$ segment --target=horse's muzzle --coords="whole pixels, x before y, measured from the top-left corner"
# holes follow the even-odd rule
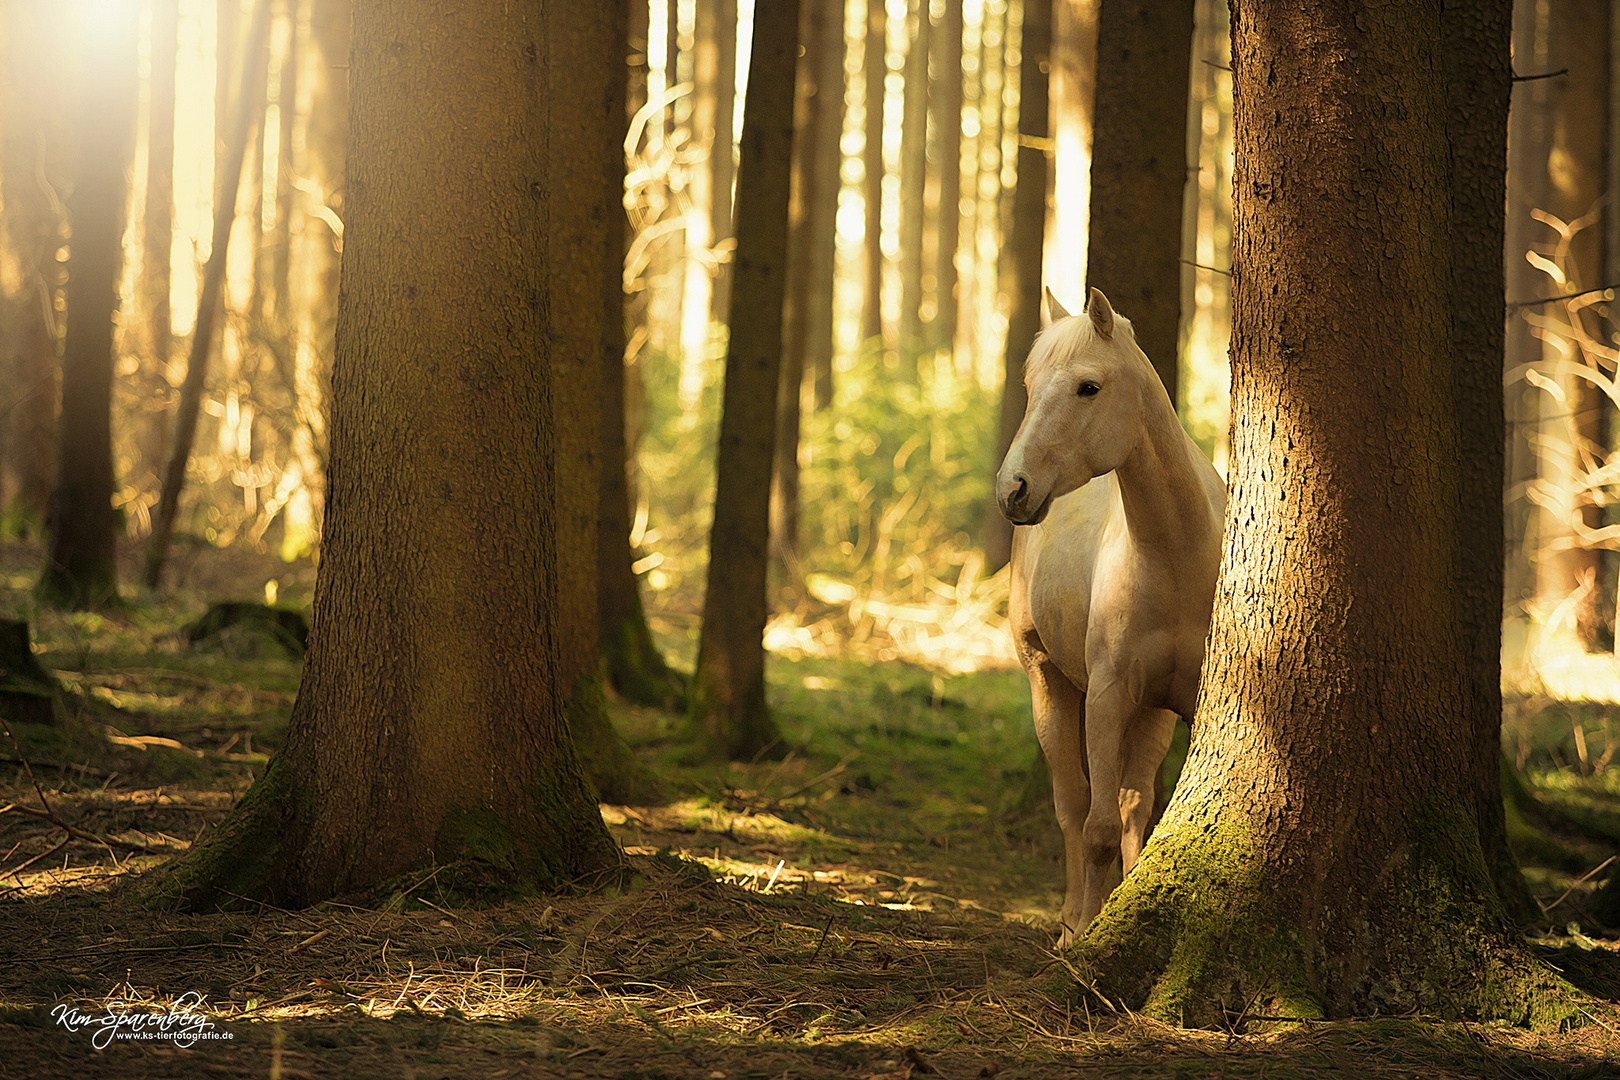
[[[1045,518],[1051,503],[1050,492],[1041,498],[1038,503],[1034,502],[1029,483],[1025,477],[1016,474],[1004,480],[998,476],[997,483],[998,506],[1005,518],[1014,525],[1023,526],[1038,524]]]

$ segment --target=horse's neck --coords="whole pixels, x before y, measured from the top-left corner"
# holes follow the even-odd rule
[[[1145,548],[1179,552],[1186,551],[1189,541],[1207,529],[1210,512],[1201,479],[1187,450],[1186,437],[1156,375],[1152,385],[1144,388],[1140,436],[1132,452],[1116,471],[1126,521],[1133,542]]]

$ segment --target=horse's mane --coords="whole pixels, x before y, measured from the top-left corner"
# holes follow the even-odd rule
[[[1061,359],[1090,347],[1098,340],[1099,336],[1091,319],[1082,315],[1062,319],[1039,331],[1026,360],[1024,376],[1026,387],[1031,386],[1058,364]],[[1134,336],[1130,321],[1115,312],[1116,333],[1120,325]]]

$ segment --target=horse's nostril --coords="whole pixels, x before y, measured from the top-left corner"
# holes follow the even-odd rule
[[[1028,488],[1027,480],[1020,476],[1016,478],[1017,486],[1013,496],[1016,501],[1022,501],[1027,494]]]

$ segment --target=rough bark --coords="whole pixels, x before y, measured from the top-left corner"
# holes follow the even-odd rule
[[[1535,605],[1545,617],[1569,600],[1574,606],[1567,624],[1582,647],[1596,650],[1605,622],[1612,624],[1614,611],[1603,611],[1611,595],[1604,576],[1602,551],[1582,545],[1576,537],[1576,523],[1593,530],[1603,526],[1603,510],[1582,490],[1583,450],[1595,450],[1600,461],[1608,444],[1609,409],[1605,395],[1587,379],[1552,372],[1561,394],[1539,393],[1537,549],[1535,556]],[[1546,33],[1549,70],[1568,69],[1566,74],[1548,81],[1549,134],[1546,157],[1530,164],[1547,175],[1539,208],[1570,224],[1597,209],[1605,191],[1604,150],[1607,131],[1609,1],[1573,0],[1550,5]],[[1570,240],[1566,263],[1567,281],[1549,283],[1550,295],[1603,286],[1603,228],[1593,222]],[[1533,234],[1533,249],[1550,255],[1559,240],[1557,233],[1543,223]],[[1550,364],[1564,355],[1567,343],[1542,337],[1541,356]],[[1579,315],[1595,328],[1595,311]],[[1530,316],[1549,314],[1557,310],[1551,306]],[[1567,631],[1556,625],[1547,628],[1554,634]]]
[[[1423,1013],[1551,1023],[1574,1014],[1568,988],[1510,932],[1486,865],[1474,816],[1476,724],[1468,709],[1468,652],[1458,638],[1452,593],[1459,485],[1451,323],[1450,185],[1439,0],[1371,8],[1341,0],[1305,8],[1279,0],[1239,0],[1233,15],[1236,161],[1232,472],[1223,561],[1190,758],[1152,844],[1082,941],[1077,959],[1102,993],[1164,1019],[1208,1025],[1249,1017]]]
[[[197,426],[215,335],[215,326],[222,313],[228,251],[250,134],[262,113],[261,103],[267,76],[271,6],[268,0],[258,0],[244,47],[242,74],[221,157],[223,167],[212,229],[212,244],[199,295],[197,315],[174,424],[171,445],[145,560],[144,583],[149,589],[159,587],[173,534]]]
[[[1138,343],[1154,365],[1174,402],[1178,402],[1178,353],[1183,199],[1187,176],[1187,106],[1194,0],[1102,0],[1099,13],[1087,266],[1087,286],[1101,288],[1118,311],[1132,320]]]
[[[554,185],[549,156],[551,43],[546,33],[550,4],[487,0],[364,0],[354,5],[345,273],[334,374],[331,487],[309,653],[283,750],[223,824],[146,888],[154,901],[203,907],[230,902],[231,895],[300,907],[343,893],[373,891],[433,866],[436,887],[455,894],[522,895],[592,875],[617,874],[619,863],[569,739],[559,643],[550,300],[554,276],[592,280],[600,267],[594,252],[554,249],[548,232],[557,201],[574,195]]]
[[[47,7],[20,3],[7,9],[3,182],[5,253],[0,264],[0,318],[0,408],[7,411],[4,490],[0,510],[0,532],[10,535],[36,536],[43,526],[56,470],[58,383],[58,314],[54,306],[63,275],[55,255],[62,243],[63,209],[58,193],[65,190],[70,122],[62,73],[69,65],[50,33]]]
[[[917,373],[917,357],[923,348],[921,309],[923,297],[923,248],[924,244],[927,125],[930,85],[928,57],[931,25],[928,0],[913,0],[907,22],[910,29],[907,57],[905,62],[901,157],[901,209],[899,242],[900,260],[900,304],[898,338],[902,373],[915,380]]]
[[[999,468],[1023,419],[1027,401],[1023,377],[1024,362],[1039,331],[1042,296],[1042,271],[1046,225],[1048,161],[1042,145],[1049,136],[1048,101],[1048,60],[1051,47],[1051,0],[1025,0],[1021,44],[1017,185],[1014,193],[1012,232],[1008,246],[1011,305],[1005,351],[1005,373],[1000,412],[995,467]],[[993,491],[985,519],[986,571],[992,572],[1007,564],[1011,554],[1012,526],[998,510]]]
[[[881,337],[883,333],[882,290],[884,259],[881,244],[882,182],[885,170],[882,143],[885,92],[887,17],[883,0],[867,0],[867,24],[864,46],[864,109],[863,192],[865,227],[863,244],[864,262],[864,293],[861,328],[862,341]]]
[[[123,230],[128,190],[126,174],[133,149],[137,76],[137,21],[133,10],[112,10],[80,61],[76,131],[78,148],[68,214],[71,225],[67,322],[63,346],[61,411],[58,429],[57,475],[50,502],[46,559],[36,584],[35,595],[48,606],[78,609],[102,608],[118,604],[111,424],[114,322],[118,313]]]
[[[775,440],[776,401],[781,356],[787,222],[791,172],[799,0],[783,0],[757,9],[737,189],[737,248],[734,275],[734,304],[719,433],[715,506],[700,640],[689,715],[691,734],[712,753],[744,760],[785,750],[765,702],[763,633],[768,613],[767,582],[770,476]]]
[[[1521,922],[1537,913],[1508,842],[1501,786],[1501,654],[1504,569],[1502,484],[1504,479],[1506,430],[1501,372],[1504,354],[1504,279],[1500,255],[1504,243],[1508,108],[1511,89],[1511,0],[1447,0],[1442,15],[1451,175],[1452,285],[1451,327],[1459,453],[1455,587],[1454,593],[1460,642],[1467,658],[1466,708],[1474,729],[1475,814],[1486,864],[1507,912]]]
[[[142,467],[155,483],[162,468],[168,441],[168,418],[173,389],[166,377],[173,346],[170,303],[173,220],[173,169],[175,145],[176,69],[178,54],[179,0],[160,0],[152,6],[148,123],[147,128],[148,161],[141,245],[142,258],[137,290],[142,341],[139,375],[145,404],[136,432]]]
[[[622,216],[623,164],[615,188],[604,162],[611,153],[622,159],[628,6],[620,4],[546,6],[549,71],[546,138],[549,182],[554,190],[568,195],[549,202],[550,250],[582,253],[584,272],[553,273],[548,280],[555,482],[554,499],[558,617],[557,630],[557,676],[569,702],[569,725],[579,757],[600,798],[612,802],[642,802],[657,795],[658,783],[611,726],[602,685],[598,625],[598,524],[602,445],[600,400],[603,380],[604,279],[620,288],[622,256],[609,259],[609,222]]]
[[[940,169],[935,276],[936,309],[927,334],[932,348],[954,350],[958,320],[958,276],[956,258],[960,241],[961,213],[961,160],[963,88],[962,54],[963,44],[963,0],[946,0],[942,23],[932,39],[938,88],[933,103]]]

